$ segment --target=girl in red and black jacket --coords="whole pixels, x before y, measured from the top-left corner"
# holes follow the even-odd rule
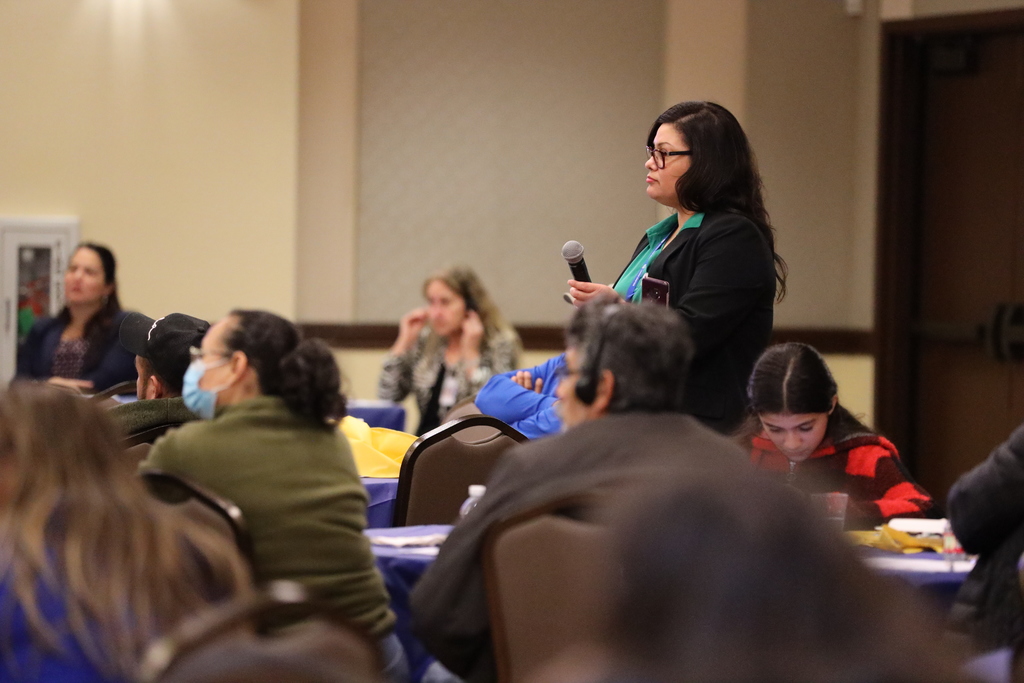
[[[822,356],[811,345],[787,343],[768,348],[758,360],[750,378],[747,391],[751,414],[740,433],[742,443],[751,449],[751,461],[760,469],[776,472],[791,485],[807,493],[839,491],[849,494],[848,526],[852,528],[873,527],[895,517],[931,517],[939,516],[931,496],[913,480],[892,443],[866,426],[838,403],[837,386]]]

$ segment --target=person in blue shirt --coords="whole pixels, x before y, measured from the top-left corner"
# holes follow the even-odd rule
[[[562,422],[556,409],[557,399],[555,394],[559,379],[565,365],[565,354],[563,353],[532,368],[512,371],[491,377],[478,394],[474,402],[482,413],[500,419],[531,439],[559,433],[562,429]]]

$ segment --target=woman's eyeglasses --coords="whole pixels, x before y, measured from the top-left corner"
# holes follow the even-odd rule
[[[205,356],[215,356],[223,358],[228,356],[223,352],[205,351],[198,347],[190,347],[189,351],[190,353],[190,359],[193,363],[197,360],[204,359]]]
[[[648,146],[646,146],[647,159],[653,159],[657,168],[660,169],[664,169],[666,164],[666,157],[673,156],[681,156],[692,155],[692,150],[678,151],[664,151]]]

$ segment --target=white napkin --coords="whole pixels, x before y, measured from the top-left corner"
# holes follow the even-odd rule
[[[372,544],[394,547],[423,547],[438,546],[442,544],[447,536],[446,532],[417,536],[387,536],[379,535],[369,536]]]

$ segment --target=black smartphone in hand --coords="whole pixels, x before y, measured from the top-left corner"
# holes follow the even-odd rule
[[[641,282],[641,301],[654,303],[668,307],[669,305],[669,284],[667,281],[644,276]]]

